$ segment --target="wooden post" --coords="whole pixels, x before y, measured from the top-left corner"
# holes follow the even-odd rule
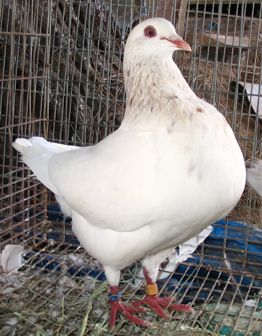
[[[159,1],[157,4],[157,9],[156,16],[158,17],[162,17],[168,19],[166,20],[171,20],[172,17],[173,3],[175,1],[171,0],[168,0],[164,1]]]
[[[178,14],[178,19],[177,26],[176,24],[178,34],[182,36],[183,37],[185,29],[185,23],[187,7],[188,1],[186,0],[182,0],[179,7]]]

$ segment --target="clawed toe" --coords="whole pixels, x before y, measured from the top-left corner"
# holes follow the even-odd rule
[[[184,312],[189,312],[193,313],[194,312],[193,308],[188,305],[184,304],[176,304],[172,302],[174,302],[174,298],[170,297],[166,297],[162,298],[157,295],[152,296],[148,295],[142,299],[132,303],[132,304],[135,308],[142,306],[140,305],[145,305],[147,306],[158,315],[162,318],[167,319],[168,319],[168,315],[166,314],[165,309]]]
[[[156,294],[153,295],[147,294],[143,299],[134,301],[127,304],[121,301],[121,293],[117,287],[111,287],[111,292],[109,296],[109,301],[111,306],[110,317],[110,327],[114,328],[116,323],[117,315],[121,315],[127,320],[139,326],[146,327],[152,326],[153,325],[149,322],[140,318],[135,314],[143,313],[146,311],[142,306],[144,305],[149,307],[153,311],[163,319],[167,319],[170,317],[166,314],[165,309],[178,311],[189,312],[193,312],[193,309],[188,305],[182,304],[178,304],[174,303],[174,298],[170,297],[160,297]],[[152,286],[151,290],[152,288],[156,293],[156,288]]]
[[[116,323],[117,315],[120,314],[126,319],[131,322],[135,324],[143,327],[147,327],[151,326],[151,323],[142,319],[135,315],[134,314],[143,312],[145,311],[143,307],[136,306],[131,303],[130,304],[126,304],[120,301],[121,296],[121,292],[119,291],[117,287],[111,287],[111,294],[109,295],[109,299],[111,307],[110,316],[110,328],[114,328]]]
[[[123,315],[126,319],[135,324],[143,327],[147,327],[151,326],[151,323],[140,318],[133,314],[137,313],[144,312],[144,309],[141,307],[136,307],[132,305],[128,305],[118,301],[119,302],[112,302],[111,305],[110,322],[110,326],[111,328],[115,327],[117,314],[119,314]]]
[[[154,297],[147,296],[146,297],[140,300],[133,302],[133,306],[138,307],[142,306],[140,305],[145,305],[147,306],[158,315],[164,319],[168,319],[168,315],[165,312],[161,306]]]

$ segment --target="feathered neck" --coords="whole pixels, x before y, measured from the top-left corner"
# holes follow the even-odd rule
[[[125,55],[124,62],[124,76],[126,95],[126,110],[123,124],[127,124],[134,127],[145,127],[146,124],[149,128],[156,124],[169,122],[173,116],[185,113],[181,107],[183,104],[183,100],[196,97],[194,93],[190,88],[177,66],[174,62],[170,54],[170,57],[162,58],[156,56],[149,59],[137,56],[132,55]]]

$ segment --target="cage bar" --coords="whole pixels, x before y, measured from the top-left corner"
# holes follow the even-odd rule
[[[217,1],[213,0],[168,0],[164,1],[142,0],[85,1],[81,0],[1,0],[0,5],[0,159],[1,177],[0,190],[0,252],[9,244],[20,244],[24,245],[23,264],[17,274],[5,274],[2,270],[0,277],[0,335],[62,335],[91,334],[108,335],[107,291],[102,267],[82,249],[72,232],[70,220],[63,217],[54,198],[21,161],[12,147],[12,141],[18,137],[42,136],[51,141],[82,146],[95,144],[120,126],[125,111],[125,99],[122,64],[125,40],[131,28],[139,21],[149,17],[162,16],[172,21],[183,36],[192,46],[192,54],[176,53],[175,60],[190,85],[197,95],[210,102],[227,118],[235,133],[247,162],[255,157],[260,158],[262,153],[260,104],[262,96],[253,90],[248,94],[247,83],[261,91],[262,75],[262,13],[260,1],[244,0]],[[159,281],[161,292],[173,295],[178,302],[191,303],[196,311],[194,317],[176,313],[169,322],[161,322],[152,314],[147,317],[157,323],[149,332],[120,320],[113,335],[149,335],[260,335],[262,328],[262,309],[261,286],[262,282],[261,199],[248,185],[239,204],[229,217],[214,224],[212,234],[197,250],[192,258],[180,264],[163,280]],[[131,299],[143,295],[141,281],[136,277],[141,265],[136,264],[124,271],[122,283],[123,295]],[[258,97],[258,106],[252,106],[251,96]]]

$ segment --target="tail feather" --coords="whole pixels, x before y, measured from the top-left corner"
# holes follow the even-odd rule
[[[51,180],[49,176],[48,171],[49,162],[51,157],[55,154],[79,148],[75,146],[70,146],[53,143],[47,141],[41,137],[33,137],[28,140],[23,138],[16,139],[13,146],[16,150],[22,154],[22,159],[28,166],[33,172],[37,179],[42,182],[45,186],[57,195],[60,195],[57,189]]]

